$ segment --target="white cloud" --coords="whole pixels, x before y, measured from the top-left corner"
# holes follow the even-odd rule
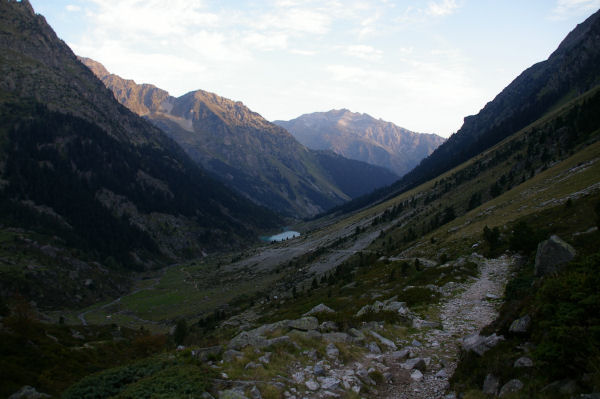
[[[81,11],[81,7],[76,5],[70,4],[66,6],[66,10],[70,12],[77,12]]]
[[[288,46],[288,36],[283,33],[276,33],[267,35],[257,32],[250,32],[245,35],[246,36],[242,39],[245,46],[249,46],[258,50],[262,51],[285,50]]]
[[[444,16],[449,15],[455,12],[455,10],[459,8],[459,6],[455,0],[442,0],[438,1],[429,3],[427,9],[427,14],[434,16]]]
[[[291,48],[290,53],[298,55],[307,56],[313,56],[317,54],[317,51],[298,49],[292,49]]]
[[[382,55],[383,55],[383,51],[379,50],[367,45],[350,45],[345,48],[344,52],[348,55],[366,60],[372,61],[381,59]]]
[[[261,30],[269,31],[274,29],[292,34],[313,34],[322,35],[329,32],[332,22],[332,18],[325,13],[308,9],[296,8],[280,10],[273,13],[268,13],[264,15],[256,22],[255,27]]]
[[[593,11],[597,10],[600,6],[600,0],[557,0],[556,4],[552,12],[552,17],[556,19],[562,19],[567,18],[574,15],[576,16],[584,14]]]

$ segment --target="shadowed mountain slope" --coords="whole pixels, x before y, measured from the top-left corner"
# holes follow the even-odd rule
[[[20,234],[25,230],[49,237],[52,244],[41,264],[57,264],[57,268],[77,269],[81,263],[58,262],[56,253],[62,253],[54,245],[69,251],[74,258],[97,261],[116,269],[138,269],[162,265],[175,259],[199,255],[208,250],[236,247],[256,239],[262,229],[271,229],[282,223],[278,217],[228,189],[199,168],[174,141],[157,128],[119,104],[105,87],[56,35],[42,16],[35,14],[29,2],[1,1],[0,6],[0,211],[0,222],[4,228]],[[37,273],[33,271],[18,290],[25,294],[36,279]],[[85,263],[80,275],[102,268]],[[41,277],[47,280],[59,276],[51,273]]]
[[[297,141],[284,129],[269,122],[242,104],[202,90],[193,91],[177,98],[171,96],[165,91],[148,84],[139,85],[132,81],[107,72],[101,64],[89,59],[80,58],[114,93],[115,98],[133,111],[153,122],[181,145],[191,158],[216,175],[230,187],[234,188],[254,201],[284,214],[297,217],[311,216],[380,187],[390,184],[397,179],[396,175],[382,168],[372,167],[361,162],[345,160],[331,153],[318,153],[308,149]]]

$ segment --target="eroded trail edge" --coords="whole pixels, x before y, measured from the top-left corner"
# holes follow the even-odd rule
[[[481,259],[479,277],[461,285],[453,296],[439,305],[439,316],[442,328],[425,328],[412,335],[412,343],[408,348],[411,359],[422,358],[427,365],[423,373],[408,370],[401,366],[393,366],[389,369],[392,374],[392,382],[377,395],[382,398],[444,398],[449,384],[449,379],[456,368],[462,339],[478,332],[497,317],[505,287],[509,276],[510,267],[516,259],[504,255],[496,259]]]

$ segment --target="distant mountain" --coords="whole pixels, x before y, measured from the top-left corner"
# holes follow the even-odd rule
[[[427,134],[415,133],[389,122],[378,120],[366,114],[354,113],[346,109],[306,114],[289,121],[274,121],[274,123],[286,129],[303,144],[312,149],[323,150],[330,150],[347,158],[358,160],[390,169],[400,176],[406,174],[424,158],[431,154],[446,139],[434,134]]]
[[[576,27],[562,42],[546,61],[537,63],[524,71],[476,115],[465,117],[463,126],[419,165],[397,182],[390,186],[346,204],[333,211],[350,211],[414,187],[427,181],[462,163],[489,148],[553,110],[600,84],[600,10]]]
[[[86,263],[60,262],[56,254],[66,251],[87,262],[96,261],[120,270],[160,265],[183,257],[198,256],[205,250],[236,247],[257,237],[262,230],[274,228],[282,222],[280,218],[229,189],[203,171],[162,131],[119,104],[105,87],[56,35],[42,16],[36,15],[27,0],[0,2],[0,188],[0,228],[23,234],[28,231],[41,234],[63,249],[50,248],[44,251],[42,265],[56,264],[63,272],[79,276],[101,269],[106,277],[106,269]],[[52,274],[44,266],[39,275],[32,271],[19,289],[24,294],[37,277],[50,281],[66,281]],[[10,275],[2,273],[0,292],[5,293],[4,276]]]
[[[332,153],[310,151],[284,129],[269,122],[242,104],[202,90],[193,91],[177,98],[171,96],[165,91],[148,84],[139,85],[134,82],[109,73],[101,64],[89,59],[80,59],[97,75],[114,94],[115,98],[133,111],[151,121],[179,143],[192,159],[217,176],[230,187],[234,188],[256,202],[289,216],[302,217],[311,216],[395,181],[398,177],[389,171],[360,162],[346,160]]]

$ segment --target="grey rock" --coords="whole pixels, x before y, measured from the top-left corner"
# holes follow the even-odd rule
[[[313,374],[316,376],[325,376],[326,373],[324,368],[322,364],[320,362],[316,364],[315,364],[313,368]]]
[[[49,398],[52,396],[47,394],[38,392],[34,387],[28,386],[23,386],[20,390],[12,394],[8,399],[38,399]]]
[[[437,378],[443,379],[448,378],[448,374],[446,370],[447,369],[440,369],[435,375],[436,379]]]
[[[539,277],[558,271],[562,266],[570,261],[575,257],[576,253],[575,249],[570,245],[555,235],[553,235],[547,240],[540,243],[537,249],[535,261],[535,275]]]
[[[396,312],[402,315],[405,315],[409,313],[409,310],[405,302],[401,302],[395,301],[387,302],[387,300],[383,307],[383,311],[387,311]]]
[[[514,362],[514,367],[517,368],[524,368],[533,367],[533,360],[528,357],[522,356],[524,357],[521,357]]]
[[[322,339],[326,341],[326,342],[341,343],[347,343],[352,341],[351,337],[347,334],[342,332],[329,332],[331,333],[326,333],[322,334]]]
[[[422,345],[422,343],[415,339],[413,339],[413,341],[411,343],[412,346],[417,347],[421,347]]]
[[[244,394],[236,390],[230,389],[231,390],[220,391],[218,397],[219,395],[219,399],[248,399]]]
[[[370,385],[376,385],[376,383],[369,375],[369,373],[367,369],[363,367],[359,367],[356,372],[356,374],[363,383]]]
[[[388,339],[373,331],[370,331],[370,334],[378,340],[384,345],[389,348],[393,350],[397,350],[397,347],[394,342]]]
[[[368,345],[368,348],[371,353],[379,354],[383,353],[382,352],[379,346],[374,342],[370,342]]]
[[[582,394],[576,397],[578,399],[600,399],[600,392],[596,392],[598,393],[584,394]]]
[[[338,388],[340,386],[341,380],[335,377],[318,377],[318,380],[320,384],[322,389],[327,390],[334,390]]]
[[[207,392],[203,392],[200,397],[202,399],[215,399],[211,394]]]
[[[314,391],[318,390],[320,386],[319,385],[316,381],[311,379],[305,382],[305,385],[309,390]]]
[[[326,321],[322,323],[321,323],[319,327],[319,329],[321,332],[325,332],[338,331],[339,329],[336,323],[332,321]]]
[[[524,385],[520,380],[516,379],[512,379],[502,386],[499,393],[499,397],[503,397],[509,394],[517,392],[521,390],[522,389]]]
[[[391,360],[397,362],[407,358],[409,356],[410,352],[410,351],[406,349],[402,349],[402,350],[391,352],[388,356]]]
[[[248,362],[245,367],[246,370],[251,369],[261,368],[264,367],[261,363],[257,363],[250,361],[252,362]]]
[[[365,305],[356,313],[356,317],[359,317],[368,313],[375,313],[377,312],[375,308],[371,305]]]
[[[313,316],[307,316],[296,320],[292,320],[288,322],[288,327],[294,329],[303,331],[316,330],[319,326],[318,319]]]
[[[417,357],[417,358],[410,359],[405,362],[400,366],[406,370],[410,370],[417,369],[421,371],[425,371],[427,366],[425,360],[422,358]]]
[[[504,337],[496,335],[495,333],[487,337],[475,333],[475,334],[465,337],[462,341],[462,346],[465,351],[472,351],[477,354],[481,356],[490,349],[496,346],[500,342],[504,340]]]
[[[266,353],[262,356],[258,358],[258,361],[264,364],[269,364],[272,354],[271,352],[264,352]]]
[[[214,346],[212,347],[203,348],[197,349],[192,351],[192,355],[202,361],[206,361],[211,357],[215,357],[221,354],[222,350],[223,350],[221,346]]]
[[[354,328],[350,328],[348,331],[348,332],[350,335],[358,340],[360,340],[364,341],[366,338],[364,334],[361,331]]]
[[[497,394],[500,387],[500,382],[499,378],[491,374],[487,374],[483,384],[482,390],[484,394],[495,396]]]
[[[305,379],[305,374],[301,371],[299,371],[292,374],[292,378],[296,384],[300,384],[304,383]]]
[[[415,328],[419,329],[424,328],[437,328],[437,329],[441,328],[441,323],[437,322],[423,320],[416,318],[412,320],[412,327]]]
[[[227,362],[231,362],[235,359],[240,359],[244,356],[242,352],[233,349],[229,349],[223,353],[223,360]]]
[[[236,350],[242,349],[248,346],[251,346],[261,348],[267,346],[265,337],[258,335],[254,332],[248,332],[244,331],[239,334],[232,339],[228,344],[228,348]]]
[[[326,353],[327,357],[332,358],[337,358],[339,355],[339,350],[333,343],[329,343],[326,348]]]
[[[317,353],[316,349],[312,348],[314,349],[307,350],[303,352],[309,359],[313,360],[317,360]]]
[[[509,328],[509,332],[514,333],[526,333],[529,329],[531,322],[531,317],[528,315],[526,315],[522,317],[513,321],[510,326]]]
[[[252,399],[262,399],[262,396],[259,389],[258,389],[256,385],[255,385],[250,389],[249,393]]]
[[[416,369],[414,370],[413,370],[410,376],[411,379],[418,382],[419,380],[420,382],[423,378],[423,375],[421,371],[417,369]]]
[[[266,340],[265,341],[263,345],[263,346],[256,346],[259,347],[267,347],[284,343],[291,342],[291,340],[289,336],[283,336],[274,338]]]
[[[335,311],[322,303],[318,305],[317,305],[303,315],[304,316],[309,316],[320,313],[335,313]]]

